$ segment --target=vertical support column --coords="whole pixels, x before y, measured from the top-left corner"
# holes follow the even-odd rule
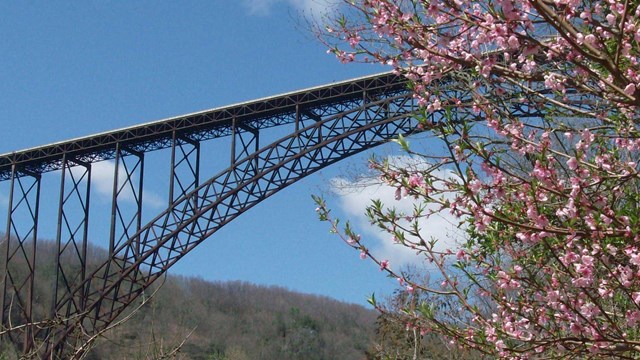
[[[310,119],[318,123],[322,121],[322,117],[319,115],[310,110],[305,110],[304,109],[303,114]],[[311,138],[314,137],[316,138],[318,143],[322,142],[323,140],[322,128],[321,126],[314,129],[311,134],[307,135]]]
[[[113,191],[109,244],[109,253],[112,260],[106,267],[102,277],[102,288],[106,288],[119,277],[121,273],[136,261],[140,253],[140,236],[132,237],[139,231],[141,226],[144,173],[144,154],[117,144],[115,156]],[[100,321],[110,322],[117,306],[122,302],[119,298],[121,290],[128,294],[132,293],[132,289],[138,286],[136,280],[140,271],[136,270],[130,276],[130,281],[120,283],[115,289],[111,298],[100,301],[96,307],[94,319],[88,320],[95,329]]]
[[[116,145],[115,155],[114,174],[112,192],[112,201],[110,221],[109,248],[109,256],[112,256],[115,248],[116,229],[117,213],[117,197],[119,182],[119,174],[121,151],[121,146],[119,142]]]
[[[135,153],[138,162],[136,166],[138,169],[138,173],[139,179],[137,192],[134,192],[134,197],[136,204],[136,212],[135,216],[136,222],[135,232],[137,232],[141,229],[142,225],[142,217],[143,195],[144,173],[144,153]],[[138,257],[140,255],[141,247],[141,240],[139,236],[135,238],[135,257]]]
[[[231,139],[230,160],[230,165],[234,167],[237,158],[236,155],[236,138],[238,130],[235,117],[233,117],[232,122],[231,135]]]
[[[371,117],[368,110],[367,105],[369,99],[368,98],[366,90],[363,90],[362,103],[362,108],[365,116],[365,120],[368,124],[369,121],[370,123]]]
[[[172,138],[172,144],[171,163],[169,185],[169,209],[179,199],[194,190],[199,186],[200,153],[200,143],[185,136],[180,136],[174,131]],[[179,209],[173,209],[174,221],[179,222],[194,213],[198,207],[198,196],[192,196],[192,201],[188,202],[184,202],[184,206]],[[182,249],[183,245],[179,238],[175,238],[172,242],[167,251],[171,252],[177,249]]]
[[[243,144],[245,145],[246,156],[252,153],[257,153],[259,149],[259,143],[260,141],[259,132],[257,129],[246,127],[245,130],[247,130],[246,134],[248,134],[249,140],[246,144],[243,140]],[[253,175],[257,174],[259,169],[258,164],[259,166],[258,157],[254,157],[249,166],[253,167],[250,170]]]
[[[172,142],[171,164],[169,190],[169,205],[173,204],[176,200],[198,187],[199,183],[200,153],[200,143],[184,136],[178,136],[174,130]]]
[[[87,267],[87,249],[89,214],[91,170],[90,164],[76,160],[64,155],[62,163],[60,193],[59,194],[58,221],[56,240],[57,255],[55,261],[56,274],[53,286],[51,318],[62,317],[67,318],[71,315],[84,311],[84,290],[68,302],[65,310],[59,308],[61,301],[71,294],[73,289],[79,284],[83,283],[86,277]]]
[[[24,328],[20,329],[23,335],[22,344],[24,353],[30,352],[33,347],[34,316],[33,311],[34,282],[36,249],[41,179],[40,174],[28,174],[24,171],[19,172],[14,163],[12,169],[7,222],[5,237],[4,280],[2,298],[2,322],[3,330],[9,330],[17,324],[26,324]],[[19,341],[16,332],[8,332],[9,336],[13,342]]]
[[[235,181],[240,182],[255,175],[258,170],[258,157],[252,160],[244,163],[241,168],[236,167],[241,159],[248,157],[259,149],[259,130],[246,125],[240,124],[234,117],[232,127],[231,161],[231,164],[234,168]]]
[[[233,121],[232,134],[231,159],[231,165],[235,164],[239,160],[255,152],[259,149],[259,130],[244,124],[240,124],[234,117]]]
[[[134,261],[140,250],[140,238],[130,238],[141,228],[144,162],[144,154],[133,150],[124,148],[119,143],[116,149],[112,203],[109,245],[109,255],[115,255],[125,261]],[[128,244],[126,250],[118,255],[113,253],[124,243]]]

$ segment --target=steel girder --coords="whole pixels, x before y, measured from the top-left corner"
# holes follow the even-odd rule
[[[8,209],[7,225],[5,234],[3,270],[2,313],[2,322],[3,328],[19,327],[20,331],[7,333],[8,337],[13,343],[22,343],[22,353],[28,353],[32,350],[34,332],[33,301],[34,296],[37,235],[39,217],[41,176],[37,174],[24,174],[18,177],[15,165],[12,170]]]
[[[416,129],[415,106],[411,93],[399,76],[385,73],[170,119],[13,153],[0,156],[0,180],[10,180],[11,192],[4,246],[3,328],[14,343],[21,344],[23,352],[35,357],[64,358],[72,356],[71,350],[86,351],[80,344],[106,328],[149,286],[173,264],[198,244],[245,211],[292,183],[341,159]],[[60,185],[55,248],[53,294],[47,309],[33,310],[36,244],[38,226],[41,174],[59,169]],[[100,264],[87,265],[87,251],[92,163],[107,159],[115,159],[109,238],[109,258]],[[171,148],[168,208],[147,224],[141,224],[144,156],[147,151]],[[231,136],[230,163],[228,168],[206,181],[201,180],[201,142],[224,136]],[[283,138],[268,144],[262,144],[261,130],[281,126]],[[135,200],[134,209],[120,204],[123,193]]]
[[[18,170],[27,170],[34,174],[38,174],[61,169],[63,155],[72,156],[77,160],[87,163],[116,158],[116,144],[140,153],[172,147],[174,134],[183,139],[191,139],[197,142],[231,135],[234,120],[238,123],[254,129],[263,129],[289,123],[295,120],[291,115],[299,105],[312,109],[339,103],[362,96],[364,91],[373,96],[377,94],[385,94],[391,91],[404,91],[406,86],[402,77],[389,72],[275,96],[153,122],[131,127],[15,152],[0,155],[0,181],[10,179],[12,175],[12,166],[16,165]]]
[[[252,152],[243,151],[244,156],[236,157],[229,168],[204,182],[172,203],[168,208],[134,234],[128,241],[115,248],[110,259],[88,276],[86,281],[70,292],[67,302],[61,302],[61,308],[87,289],[84,311],[69,319],[62,318],[54,322],[59,324],[50,335],[51,349],[61,349],[64,343],[73,344],[72,348],[78,348],[85,339],[77,334],[95,334],[108,326],[149,286],[177,261],[223,226],[258,203],[300,179],[340,160],[403,134],[409,134],[417,128],[418,122],[414,117],[416,109],[411,93],[406,92],[374,102],[360,103],[346,111],[340,106],[340,112],[324,119],[320,118],[277,141]],[[129,251],[133,246],[139,246],[139,253]],[[299,123],[304,116],[298,111]],[[69,355],[58,351],[57,356]],[[254,139],[248,142],[252,148]]]

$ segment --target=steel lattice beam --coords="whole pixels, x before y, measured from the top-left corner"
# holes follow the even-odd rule
[[[7,330],[10,310],[20,309],[19,318],[29,324],[35,321],[31,312],[34,265],[30,250],[35,254],[40,178],[41,173],[60,170],[61,181],[59,196],[55,292],[48,318],[37,330],[30,325],[11,333],[14,339],[21,338],[25,353],[40,344],[32,355],[38,357],[67,358],[71,349],[87,350],[79,347],[88,336],[97,334],[119,317],[138,296],[177,261],[223,226],[278,191],[315,172],[340,160],[403,134],[409,134],[417,130],[416,103],[401,78],[390,72],[151,123],[0,156],[0,180],[11,180],[15,205],[11,205],[8,219],[3,306],[3,325]],[[112,158],[115,163],[109,235],[109,258],[90,269],[86,263],[87,229],[89,225],[89,200],[92,163]],[[143,181],[145,152],[170,148],[169,190],[168,207],[147,224],[141,222]],[[230,136],[229,166],[214,176],[202,177],[201,142],[224,136]],[[18,279],[11,270],[18,261],[31,263],[29,275]],[[284,135],[278,140],[266,144],[262,132],[277,126]],[[17,231],[16,213],[20,209],[27,209],[31,219],[21,224],[28,229]],[[134,208],[121,206],[120,201],[124,193],[135,202]],[[73,272],[64,257],[69,257],[82,268],[80,272]],[[9,308],[14,297],[20,306]]]
[[[40,174],[18,174],[17,167],[13,166],[12,171],[7,223],[4,241],[4,250],[5,256],[3,264],[4,273],[2,299],[2,329],[8,329],[17,325],[24,326],[21,331],[23,335],[21,339],[16,336],[16,332],[8,333],[13,342],[22,342],[23,352],[28,353],[33,346],[34,341],[33,336],[34,325],[33,304],[35,273],[35,259],[37,246],[41,178]],[[16,323],[20,318],[22,323]],[[27,273],[23,273],[26,268]]]
[[[171,147],[174,133],[183,138],[188,138],[198,141],[202,141],[231,135],[233,120],[242,125],[256,129],[262,129],[289,123],[295,119],[294,115],[298,106],[312,109],[340,103],[361,97],[363,93],[384,95],[394,91],[407,91],[403,78],[392,73],[384,73],[378,75],[370,76],[238,104],[167,119],[132,127],[6,154],[0,155],[0,180],[9,180],[12,174],[11,169],[13,165],[38,174],[61,169],[63,154],[72,155],[78,160],[87,163],[115,158],[117,144],[142,153]]]
[[[127,250],[132,244],[123,244],[114,250],[112,258],[90,276],[88,282],[82,285],[95,290],[87,295],[87,312],[73,323],[61,328],[58,342],[64,341],[76,326],[81,326],[87,331],[94,332],[107,326],[138,296],[155,280],[184,255],[223,226],[256,204],[296,181],[330,164],[402,134],[410,134],[417,126],[418,122],[413,117],[416,110],[411,94],[405,93],[376,102],[365,104],[316,122],[299,130],[280,140],[237,160],[226,170],[204,182],[197,188],[176,201],[166,210],[132,236],[132,241],[140,240],[140,256],[134,257]],[[95,281],[101,282],[99,286],[92,286]]]

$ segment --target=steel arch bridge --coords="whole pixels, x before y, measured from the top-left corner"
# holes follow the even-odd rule
[[[82,344],[108,327],[157,279],[182,257],[222,227],[250,208],[298,180],[342,159],[397,137],[418,131],[417,106],[403,78],[392,73],[384,73],[168,119],[11,153],[0,155],[0,181],[10,184],[9,201],[1,263],[4,277],[1,292],[3,336],[21,348],[26,358],[68,358],[78,356],[87,350]],[[38,225],[42,216],[40,209],[43,175],[49,172],[60,182],[56,214],[45,214],[57,218],[56,241],[55,278],[50,285],[53,295],[42,310],[33,308],[36,294],[36,254],[38,247]],[[110,217],[101,221],[109,223],[108,256],[101,264],[88,264],[87,259],[92,173],[96,163],[108,159],[115,163]],[[169,185],[167,207],[145,225],[142,220],[144,183],[159,179],[145,177],[145,154],[161,149],[169,165],[169,178],[160,180]],[[220,169],[203,168],[201,161],[201,143],[222,138],[230,139],[228,167]],[[263,134],[273,128],[278,130],[278,139],[265,142]],[[124,206],[125,200],[134,202],[135,206]]]

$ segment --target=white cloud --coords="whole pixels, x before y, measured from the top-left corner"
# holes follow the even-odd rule
[[[113,187],[115,171],[115,162],[108,159],[108,161],[97,162],[92,164],[91,177],[91,186],[99,195],[107,198],[111,198],[113,193]],[[159,208],[166,204],[166,201],[156,194],[143,188],[143,202],[146,207]],[[120,199],[127,202],[135,202],[134,194],[130,186],[125,186],[120,195]],[[121,164],[118,173],[118,183],[123,184],[127,180],[124,168]],[[134,186],[137,186],[137,177],[134,176],[132,180]],[[71,168],[77,171],[83,171],[79,168]]]
[[[243,6],[247,9],[250,15],[261,16],[265,16],[269,14],[273,5],[281,0],[243,0],[242,2]]]
[[[115,162],[109,160],[92,164],[91,175],[91,185],[101,196],[110,197],[112,196],[114,179]],[[123,181],[127,178],[122,171],[120,171],[119,178],[119,182]]]
[[[284,4],[293,7],[298,11],[313,17],[320,17],[336,9],[339,5],[341,1],[339,0],[243,0],[242,2],[243,6],[247,9],[250,15],[261,16],[265,16],[269,15],[276,4]]]
[[[333,190],[339,197],[341,210],[348,216],[355,228],[363,232],[362,236],[372,253],[380,258],[389,260],[394,267],[406,265],[425,265],[423,256],[418,256],[415,251],[394,242],[391,235],[370,224],[365,214],[365,209],[373,199],[379,199],[387,207],[395,207],[397,211],[411,214],[418,200],[409,197],[395,200],[395,188],[368,179],[352,181],[341,178],[335,178],[331,181]],[[457,241],[463,238],[463,231],[457,228],[460,221],[446,210],[432,215],[427,219],[419,220],[421,235],[425,240],[433,238],[437,240],[435,250],[440,251],[457,248]],[[413,159],[405,156],[389,158],[395,163],[418,168],[426,166],[418,163]],[[439,169],[440,176],[453,176],[453,174]],[[435,205],[428,205],[427,210],[436,209]]]

